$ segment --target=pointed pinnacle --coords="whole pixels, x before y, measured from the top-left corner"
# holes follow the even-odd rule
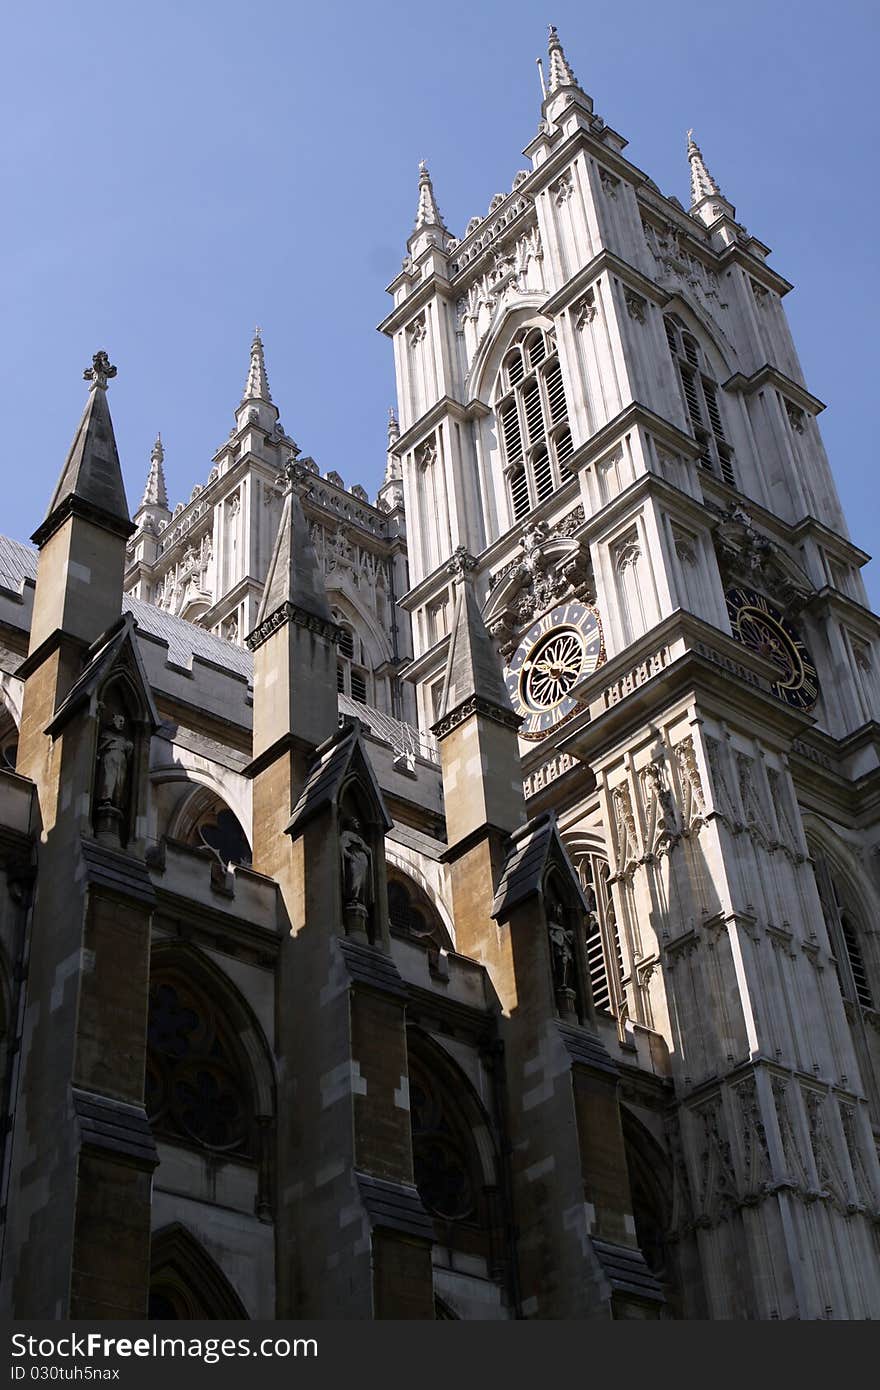
[[[264,351],[260,327],[255,329],[250,352],[250,362],[243,396],[243,400],[261,400],[271,404],[272,399],[269,387],[265,363]]]
[[[415,223],[415,230],[429,226],[440,226],[445,232],[446,228],[436,202],[431,178],[424,160],[419,163],[420,174],[419,179],[419,191],[417,211]]]
[[[549,75],[547,85],[547,91],[551,94],[562,87],[571,86],[578,87],[577,80],[566,58],[555,25],[549,25],[548,51],[549,55]]]
[[[720,188],[709,172],[699,147],[695,142],[693,128],[687,131],[687,153],[690,164],[691,180],[691,204],[694,208],[703,198],[715,196],[723,197]]]
[[[505,715],[513,715],[510,697],[502,675],[500,659],[484,622],[474,588],[473,575],[478,561],[460,546],[451,558],[446,570],[454,577],[455,604],[441,702],[441,714],[446,715],[473,696]]]
[[[393,406],[389,408],[388,431],[388,440],[389,446],[396,442],[400,435],[400,426]]]
[[[164,449],[161,439],[161,435],[157,434],[156,440],[151,451],[149,472],[139,510],[148,506],[155,506],[168,510],[167,492],[163,469],[164,455]]]

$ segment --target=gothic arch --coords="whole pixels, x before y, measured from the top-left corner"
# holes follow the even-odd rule
[[[407,1025],[408,1059],[429,1075],[444,1099],[448,1098],[455,1121],[462,1131],[467,1131],[473,1146],[472,1157],[475,1161],[474,1178],[488,1188],[494,1186],[499,1182],[499,1164],[493,1124],[470,1079],[439,1041],[431,1037],[416,1025]]]
[[[396,853],[393,842],[386,841],[385,851],[388,868],[401,876],[411,880],[425,897],[442,922],[443,927],[454,946],[455,940],[455,928],[451,913],[447,905],[430,883],[420,868]]]
[[[727,378],[741,370],[738,353],[719,325],[688,297],[680,291],[675,291],[663,307],[664,315],[678,316],[685,326],[710,352],[714,367],[718,368],[716,381],[722,388]]]
[[[202,768],[190,767],[184,760],[188,755],[186,750],[176,749],[174,754],[176,762],[154,769],[149,776],[154,796],[161,789],[179,787],[180,793],[171,807],[160,814],[162,821],[153,832],[158,839],[165,834],[172,838],[185,841],[193,823],[192,816],[204,812],[212,799],[226,806],[236,817],[250,845],[252,812],[248,795],[249,787],[243,784],[243,779],[227,778],[222,782],[209,771]]]
[[[276,1112],[276,1080],[273,1056],[262,1028],[250,1005],[233,982],[197,947],[188,942],[161,941],[154,942],[151,959],[151,985],[158,978],[172,979],[176,977],[193,985],[215,1004],[229,1031],[233,1034],[246,1062],[252,1089],[255,1118],[272,1119]]]
[[[174,1318],[192,1320],[244,1320],[248,1318],[247,1310],[232,1285],[218,1265],[192,1233],[181,1223],[175,1222],[153,1234],[151,1245],[151,1273],[148,1317],[153,1320]]]
[[[626,1160],[637,1240],[650,1270],[672,1296],[670,1312],[680,1315],[677,1302],[676,1273],[669,1238],[673,1222],[674,1177],[672,1164],[667,1153],[644,1124],[626,1104],[621,1104],[621,1114]]]
[[[369,663],[373,671],[392,658],[390,642],[386,634],[379,629],[375,618],[365,606],[348,577],[333,570],[325,574],[325,582],[331,604],[339,610],[345,621],[354,628],[364,644]]]
[[[505,303],[500,306],[474,356],[465,385],[465,399],[483,401],[487,406],[504,357],[518,331],[523,328],[535,326],[549,332],[554,331],[554,324],[539,311],[546,298],[545,294],[532,294],[518,298],[514,303]]]
[[[224,865],[228,863],[248,864],[251,860],[251,846],[246,830],[224,796],[207,783],[195,784],[192,791],[181,798],[170,815],[166,833],[170,839],[175,840],[214,852]],[[240,832],[243,843],[241,852],[229,856],[224,853],[219,832],[228,829],[225,838],[231,843],[235,836],[235,826]],[[235,825],[223,826],[223,817],[232,817]],[[213,835],[209,833],[212,822],[218,826],[218,833]],[[243,852],[247,846],[247,855]]]

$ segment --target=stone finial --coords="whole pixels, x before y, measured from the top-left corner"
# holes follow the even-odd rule
[[[400,438],[400,426],[393,406],[389,407],[388,430],[388,442],[390,448]]]
[[[440,227],[443,231],[448,232],[437,204],[430,175],[426,164],[423,159],[419,164],[419,188],[418,203],[414,230],[434,226]]]
[[[90,390],[100,389],[106,390],[108,382],[117,375],[117,367],[111,364],[107,352],[100,349],[92,358],[92,366],[85,369],[83,373],[83,378],[91,383]]]
[[[690,165],[691,181],[691,206],[694,207],[707,197],[723,197],[719,186],[709,172],[700,149],[694,139],[694,132],[691,128],[687,133],[687,154]]]
[[[551,94],[563,87],[578,87],[577,80],[565,56],[555,25],[548,25],[549,32],[548,41],[549,69],[549,76],[547,84],[547,91]]]
[[[293,446],[290,455],[282,467],[276,479],[276,485],[282,489],[284,496],[295,490],[301,489],[311,476],[311,471],[307,466],[305,461],[298,458],[300,451],[297,446]]]
[[[250,362],[244,390],[243,400],[260,400],[272,404],[272,399],[267,376],[261,330],[258,325],[255,329],[250,351]]]

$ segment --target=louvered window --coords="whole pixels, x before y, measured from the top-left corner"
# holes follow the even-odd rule
[[[554,338],[540,329],[524,331],[504,360],[496,406],[504,463],[509,485],[514,520],[522,520],[531,509],[548,499],[554,491],[572,476],[568,463],[574,451],[568,419],[562,374]]]
[[[874,1009],[874,997],[870,976],[862,946],[863,928],[849,885],[820,849],[811,844],[810,848],[819,894],[837,967],[837,973],[843,997],[863,1008]]]
[[[363,703],[368,701],[368,674],[359,663],[364,660],[361,642],[347,622],[338,611],[334,611],[334,619],[339,625],[340,634],[337,647],[338,654],[337,669],[337,691]]]
[[[367,701],[367,684],[365,674],[361,671],[353,669],[351,673],[351,694],[352,698],[363,703]]]
[[[733,451],[726,439],[717,384],[708,374],[705,358],[695,338],[685,330],[680,320],[674,315],[666,315],[663,320],[668,343],[677,367],[686,409],[693,435],[701,447],[699,462],[702,467],[720,476],[732,486],[736,486],[736,477],[733,465]]]
[[[510,483],[514,514],[516,520],[522,519],[528,512],[530,508],[529,488],[524,469],[520,468],[510,475]]]
[[[609,867],[607,861],[596,855],[588,854],[579,859],[578,868],[588,905],[586,944],[587,964],[594,1005],[598,1011],[617,1015],[623,998],[624,965],[616,914],[609,881]]]

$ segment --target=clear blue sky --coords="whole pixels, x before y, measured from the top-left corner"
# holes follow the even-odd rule
[[[515,0],[418,5],[173,0],[91,6],[53,1],[8,7],[4,18],[2,288],[2,379],[5,393],[2,531],[26,539],[42,516],[85,399],[81,372],[101,346],[119,367],[110,402],[132,506],[139,500],[153,437],[162,429],[172,503],[205,478],[240,397],[253,324],[264,330],[271,387],[286,427],[319,464],[373,490],[380,480],[393,375],[390,346],[374,329],[390,304],[383,289],[398,269],[415,210],[418,159],[428,159],[442,212],[454,233],[510,184],[540,114],[535,56],[545,51],[546,22],[556,23],[574,70],[606,121],[630,140],[627,154],[667,192],[688,198],[685,128],[694,126],[710,168],[749,229],[773,248],[772,264],[796,285],[787,303],[809,388],[830,405],[820,421],[856,542],[880,552],[873,417],[878,390],[877,117],[878,6],[871,0],[719,3],[715,0],[626,0],[615,5],[554,0],[550,9]],[[866,574],[880,608],[880,564]]]

